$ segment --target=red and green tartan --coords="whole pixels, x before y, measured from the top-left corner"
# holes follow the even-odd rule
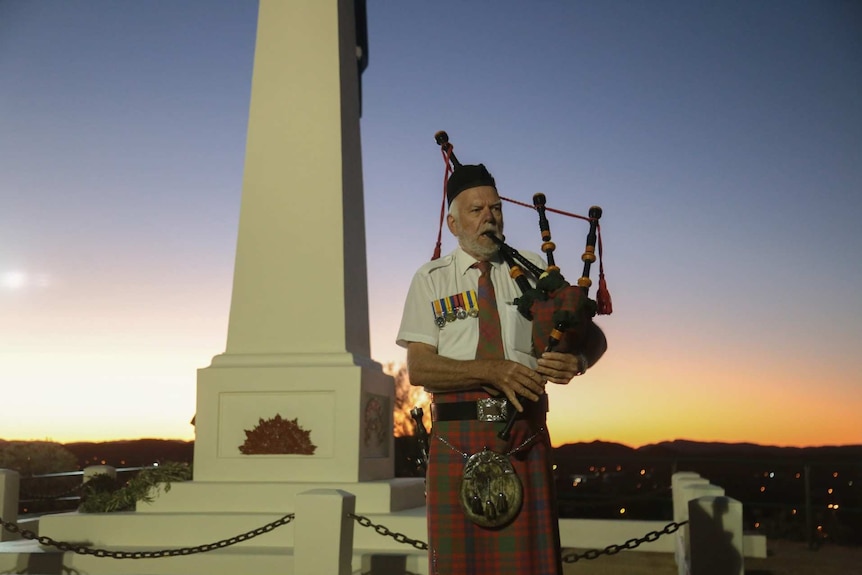
[[[522,509],[512,523],[500,529],[483,528],[472,523],[463,512],[458,497],[465,459],[438,439],[438,435],[462,452],[472,455],[487,447],[502,454],[511,451],[544,426],[544,417],[539,421],[517,420],[508,441],[499,440],[496,435],[506,423],[501,422],[457,421],[434,422],[432,431],[427,478],[427,495],[430,575],[561,575],[562,571],[557,512],[552,469],[552,450],[547,430],[540,432],[531,443],[509,457],[523,486],[524,493]],[[435,394],[435,402],[472,401],[489,396],[483,390]]]

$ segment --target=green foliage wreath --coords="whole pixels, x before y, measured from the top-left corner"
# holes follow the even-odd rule
[[[172,482],[190,480],[192,475],[191,467],[183,463],[166,462],[156,467],[143,469],[125,482],[104,474],[96,475],[84,484],[82,492],[82,501],[78,511],[86,513],[99,513],[121,511],[134,511],[137,502],[142,501],[150,504],[160,491],[169,492]]]

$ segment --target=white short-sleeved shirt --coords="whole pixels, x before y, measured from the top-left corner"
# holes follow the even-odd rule
[[[415,274],[408,292],[396,343],[405,348],[409,342],[424,343],[435,347],[439,355],[458,360],[474,359],[479,336],[478,318],[469,316],[446,323],[440,328],[437,323],[434,302],[472,290],[478,292],[479,270],[471,267],[478,261],[458,247],[450,254],[424,264]],[[523,364],[535,369],[537,364],[532,349],[532,322],[522,317],[513,301],[523,294],[509,274],[509,266],[502,262],[492,262],[491,278],[494,285],[506,358]],[[541,269],[545,270],[545,264],[537,254],[528,252],[520,253]]]

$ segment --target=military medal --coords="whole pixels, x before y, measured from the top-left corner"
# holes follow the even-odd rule
[[[466,309],[464,308],[463,293],[455,295],[456,306],[455,311],[457,319],[466,319],[467,315]]]
[[[466,301],[467,312],[469,316],[474,318],[478,317],[479,311],[478,313],[477,298],[475,290],[470,290],[463,293],[464,297]]]
[[[455,321],[456,317],[451,296],[449,297],[443,298],[440,300],[445,308],[445,318],[446,322],[451,322]]]
[[[441,304],[441,300],[431,301],[432,308],[435,318],[435,323],[437,327],[441,329],[445,326],[446,322],[445,313]]]

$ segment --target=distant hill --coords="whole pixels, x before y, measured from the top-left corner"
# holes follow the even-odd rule
[[[643,456],[651,459],[704,458],[732,458],[806,460],[813,463],[819,460],[838,461],[862,461],[862,445],[809,447],[805,448],[766,446],[749,443],[700,442],[685,440],[673,440],[634,448],[615,442],[600,441],[566,444],[555,448],[555,460],[562,461],[568,459],[590,457],[614,459]],[[164,439],[134,439],[121,441],[65,443],[64,447],[74,454],[82,467],[102,463],[116,467],[130,467],[149,466],[156,462],[193,462],[194,442]],[[0,449],[8,442],[0,439]]]
[[[193,458],[194,442],[188,441],[157,439],[137,439],[132,440],[101,442],[80,442],[63,444],[67,449],[75,454],[82,466],[98,464],[102,463],[116,467],[134,467],[149,466],[156,462],[184,462],[191,463]]]
[[[587,443],[582,443],[566,444],[554,449],[555,459],[562,460],[573,457],[614,457],[635,455],[637,451],[631,447],[621,444],[611,442],[599,441],[595,441]]]
[[[786,459],[827,460],[862,459],[862,445],[807,447],[787,447],[767,446],[750,443],[699,442],[687,440],[674,440],[633,448],[617,443],[598,441],[583,443],[565,444],[555,449],[557,460],[569,457],[611,456],[647,456],[651,458],[723,458]]]
[[[749,443],[696,442],[687,440],[675,440],[641,447],[636,451],[654,455],[660,453],[683,457],[738,457],[817,460],[822,459],[834,460],[858,458],[862,457],[862,445],[806,447],[787,447],[767,446]]]

